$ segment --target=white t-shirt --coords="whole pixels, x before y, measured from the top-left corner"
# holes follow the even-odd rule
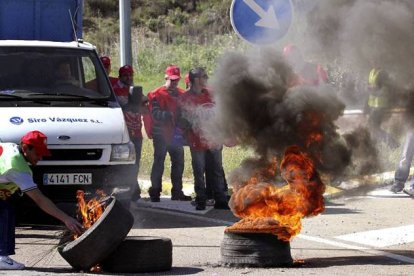
[[[0,175],[0,183],[7,183],[11,182],[16,184],[20,189],[23,193],[34,189],[38,189],[37,188],[36,182],[35,184],[32,177],[29,173],[20,172],[13,170],[9,170],[6,174],[2,175]]]

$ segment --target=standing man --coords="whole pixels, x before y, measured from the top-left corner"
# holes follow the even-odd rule
[[[212,178],[211,188],[215,202],[214,209],[229,209],[227,201],[222,164],[222,154],[221,147],[214,148],[208,145],[202,136],[202,126],[210,117],[212,112],[213,102],[209,91],[206,87],[206,83],[208,76],[203,68],[198,67],[189,71],[190,88],[182,97],[180,103],[180,122],[190,147],[191,154],[196,196],[195,202],[196,204],[196,210],[205,210],[207,201],[206,184],[206,176],[208,172]],[[210,156],[209,167],[205,166]]]
[[[154,158],[151,173],[151,186],[149,190],[150,197],[152,202],[159,202],[162,189],[162,178],[164,170],[164,164],[167,152],[169,153],[171,161],[171,179],[172,183],[171,200],[191,201],[191,197],[184,194],[182,190],[182,179],[184,168],[184,152],[181,131],[177,125],[177,107],[180,96],[185,92],[178,85],[180,78],[180,68],[175,65],[170,65],[166,68],[165,75],[166,81],[164,85],[152,91],[148,94],[149,106],[153,121],[152,129],[152,133],[154,152]]]
[[[368,112],[368,125],[372,136],[378,140],[386,143],[391,149],[395,149],[400,146],[400,145],[396,138],[391,134],[382,128],[382,124],[392,116],[389,110],[393,107],[396,96],[396,91],[393,91],[392,82],[390,77],[387,71],[375,67],[369,72],[368,83],[369,95],[367,104]]]
[[[25,268],[24,264],[19,263],[8,257],[15,254],[15,200],[24,193],[30,197],[42,210],[64,223],[69,230],[80,235],[82,232],[82,225],[77,221],[62,211],[48,198],[39,190],[32,177],[32,172],[28,164],[35,165],[45,156],[50,155],[47,145],[47,137],[39,131],[30,131],[21,138],[20,145],[12,143],[0,143],[0,270],[21,270]]]
[[[131,199],[134,202],[141,198],[141,190],[138,181],[138,175],[141,156],[143,138],[141,129],[142,127],[142,113],[147,108],[143,103],[142,88],[139,96],[138,92],[133,98],[130,93],[132,89],[133,79],[133,68],[129,65],[124,65],[119,70],[119,77],[117,82],[113,86],[114,92],[121,106],[127,126],[129,132],[130,140],[134,143],[136,156],[136,162],[132,165],[128,165],[124,176],[129,183]]]

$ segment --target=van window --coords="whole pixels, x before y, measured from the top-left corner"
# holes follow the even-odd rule
[[[108,97],[113,97],[106,74],[100,63],[98,56],[94,52],[85,50],[61,48],[33,47],[0,47],[0,89],[0,94],[14,94],[24,98],[25,97],[44,95],[45,99],[49,94],[55,99],[61,95],[65,96],[70,95],[101,99]]]

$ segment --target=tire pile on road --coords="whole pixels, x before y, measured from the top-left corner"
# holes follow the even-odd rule
[[[160,237],[138,236],[127,236],[133,225],[134,219],[131,213],[117,200],[113,197],[109,197],[109,202],[100,218],[87,230],[79,237],[72,241],[68,241],[68,236],[61,239],[58,251],[63,258],[75,269],[81,271],[87,271],[98,264],[102,267],[104,271],[118,273],[153,272],[170,270],[172,266],[172,241],[168,238]]]

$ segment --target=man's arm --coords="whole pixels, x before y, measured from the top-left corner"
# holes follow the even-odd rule
[[[154,120],[161,121],[166,121],[171,120],[173,116],[171,112],[163,110],[161,108],[156,98],[155,97],[152,101],[152,108],[151,113]]]
[[[26,192],[27,195],[44,211],[50,215],[58,219],[64,223],[68,229],[78,234],[82,234],[82,225],[77,221],[62,211],[48,198],[38,189],[33,189]]]

